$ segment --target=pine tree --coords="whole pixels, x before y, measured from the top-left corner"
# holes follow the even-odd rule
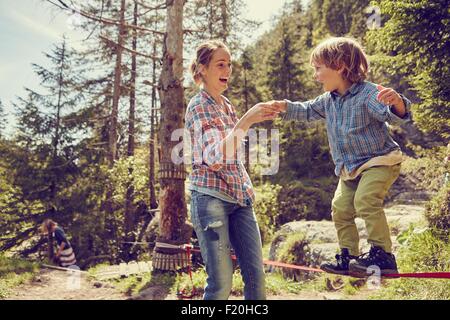
[[[269,58],[268,64],[267,83],[272,95],[273,99],[281,99],[285,98],[296,99],[296,97],[303,96],[302,91],[303,86],[301,80],[300,80],[303,74],[302,67],[302,61],[299,61],[299,56],[296,51],[294,41],[286,21],[282,19],[280,27],[280,39],[278,45],[275,46]]]
[[[160,76],[158,89],[161,102],[161,122],[159,138],[161,146],[161,152],[159,178],[161,190],[159,195],[160,219],[158,241],[178,245],[186,243],[190,240],[192,230],[188,231],[186,222],[187,214],[184,185],[185,175],[185,169],[183,164],[174,164],[172,158],[172,150],[179,143],[171,139],[173,131],[183,127],[183,117],[185,110],[184,92],[182,83],[183,71],[183,14],[184,0],[175,0],[167,5],[167,23],[163,54],[163,68]],[[164,262],[172,256],[179,253],[177,251],[161,249],[155,246],[155,255],[154,268],[160,270],[170,270],[175,267]],[[175,263],[183,265],[181,260]]]
[[[77,169],[76,160],[77,156],[78,130],[77,126],[71,121],[76,110],[83,97],[81,93],[76,89],[79,75],[73,68],[74,51],[67,47],[65,37],[61,42],[54,46],[53,50],[45,55],[49,60],[52,67],[46,68],[33,64],[34,69],[41,82],[42,93],[26,88],[28,94],[26,98],[18,98],[18,102],[13,104],[17,111],[18,121],[17,133],[14,139],[15,144],[8,148],[3,155],[7,162],[13,183],[8,199],[1,204],[1,212],[16,212],[10,216],[5,225],[0,224],[0,231],[16,235],[2,244],[1,248],[5,250],[21,243],[36,233],[38,224],[45,218],[52,218],[62,221],[67,221],[73,211],[67,190],[75,182]],[[33,245],[33,250],[42,242],[38,242]],[[50,243],[49,248],[50,256],[52,247]]]
[[[3,136],[3,131],[5,130],[7,121],[6,116],[6,114],[4,112],[4,107],[1,100],[0,101],[0,140]]]
[[[377,63],[392,77],[399,76],[410,85],[412,90],[416,93],[419,101],[413,105],[413,116],[416,123],[426,132],[439,135],[443,140],[450,138],[450,90],[448,84],[450,80],[450,59],[448,53],[450,49],[448,21],[450,16],[448,8],[448,1],[443,0],[421,1],[406,0],[401,2],[397,1],[383,0],[378,2],[382,14],[388,18],[383,27],[369,32],[368,37],[369,43],[374,49],[377,54],[375,58]]]

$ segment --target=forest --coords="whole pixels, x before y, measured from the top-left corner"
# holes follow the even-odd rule
[[[280,99],[305,102],[321,94],[321,85],[314,80],[310,59],[311,50],[324,39],[334,36],[350,36],[362,44],[369,58],[370,68],[368,81],[397,89],[412,101],[413,120],[406,125],[389,127],[406,158],[395,194],[388,201],[400,201],[403,193],[409,192],[407,202],[423,200],[426,239],[416,239],[411,229],[401,234],[417,244],[419,252],[405,251],[405,266],[449,272],[450,185],[448,181],[450,162],[444,160],[450,153],[448,146],[450,135],[450,26],[450,9],[446,0],[332,0],[288,1],[276,15],[270,30],[245,47],[246,38],[260,23],[244,18],[244,0],[155,1],[151,0],[96,0],[83,2],[44,0],[41,5],[77,18],[76,29],[87,34],[83,50],[72,48],[64,35],[45,56],[48,65],[31,64],[35,76],[41,82],[38,90],[26,88],[26,94],[11,101],[0,101],[0,256],[49,263],[54,255],[53,239],[41,235],[40,228],[42,221],[51,218],[64,228],[76,254],[79,267],[87,269],[101,263],[115,264],[149,258],[156,253],[171,254],[170,250],[156,250],[155,241],[180,245],[196,241],[190,224],[188,179],[190,164],[173,164],[170,159],[172,150],[179,142],[171,139],[172,130],[182,127],[187,104],[198,90],[187,69],[198,44],[207,39],[219,39],[229,46],[233,60],[232,82],[224,95],[230,99],[240,116],[258,102]],[[279,168],[275,175],[263,175],[261,164],[246,165],[257,194],[254,206],[264,245],[270,245],[284,224],[294,221],[331,221],[331,202],[337,183],[324,123],[285,122],[278,119],[256,126],[267,129],[280,129]],[[14,111],[15,127],[8,130],[7,104]],[[405,285],[411,292],[420,287],[418,283]],[[443,289],[439,298],[449,297],[450,293]],[[154,263],[154,267],[164,272],[164,266]],[[426,193],[425,199],[414,198]]]

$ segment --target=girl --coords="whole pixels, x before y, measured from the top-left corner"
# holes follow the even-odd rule
[[[68,267],[76,264],[76,259],[72,248],[62,228],[58,226],[56,222],[50,219],[45,219],[42,225],[42,233],[45,235],[52,233],[57,242],[58,248],[55,258],[59,260],[60,266],[64,267]]]
[[[242,140],[252,124],[276,118],[278,113],[272,105],[260,103],[252,107],[241,119],[237,118],[234,107],[222,93],[227,89],[231,74],[231,56],[229,50],[221,41],[208,41],[197,48],[196,56],[190,68],[194,80],[202,89],[190,100],[185,117],[186,128],[190,135],[192,150],[192,171],[190,175],[191,205],[191,217],[199,242],[208,277],[203,299],[227,299],[231,291],[233,268],[230,252],[231,246],[234,249],[243,275],[245,299],[265,299],[265,280],[263,268],[261,238],[253,209],[254,193],[251,181],[242,162],[237,155],[237,151],[241,148]]]

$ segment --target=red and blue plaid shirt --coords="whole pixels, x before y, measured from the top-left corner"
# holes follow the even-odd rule
[[[190,136],[191,148],[192,171],[189,177],[191,190],[200,187],[211,189],[222,194],[228,195],[237,201],[241,206],[252,204],[255,198],[252,184],[249,176],[242,162],[241,157],[231,160],[225,160],[219,146],[220,143],[234,127],[238,121],[234,108],[227,98],[224,97],[226,112],[223,106],[218,105],[215,101],[205,90],[202,90],[191,99],[188,105],[185,117],[185,125]]]

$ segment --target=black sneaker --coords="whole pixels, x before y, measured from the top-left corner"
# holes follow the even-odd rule
[[[341,254],[338,254],[334,257],[336,257],[336,262],[332,262],[322,263],[319,267],[324,271],[330,273],[342,275],[348,275],[349,273],[349,263],[351,259],[355,259],[356,257],[349,254],[349,252],[347,248],[343,248],[342,250],[341,248]]]
[[[381,247],[376,246],[372,246],[369,252],[361,255],[354,260],[349,263],[349,272],[351,276],[358,277],[368,277],[371,275],[376,273],[377,266],[380,270],[380,275],[393,274],[398,274],[398,271],[395,257],[393,254],[385,252]]]

